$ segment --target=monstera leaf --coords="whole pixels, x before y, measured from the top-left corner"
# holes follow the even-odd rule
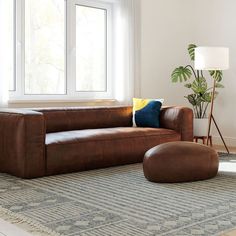
[[[174,70],[171,75],[171,81],[174,83],[180,82],[180,83],[184,82],[184,87],[190,90],[190,94],[186,95],[185,97],[188,101],[193,107],[194,115],[197,118],[201,118],[205,117],[208,112],[208,107],[211,100],[215,99],[218,94],[219,89],[225,87],[221,83],[223,76],[222,71],[216,70],[210,70],[209,73],[212,79],[214,79],[216,89],[214,98],[212,94],[213,90],[212,85],[214,81],[209,81],[205,78],[202,70],[195,70],[191,64],[187,64],[189,65],[179,67]],[[192,63],[195,59],[195,49],[198,47],[194,44],[188,44],[188,52]],[[207,81],[209,84],[208,86]]]
[[[181,66],[177,68],[172,72],[171,77],[172,82],[176,83],[176,82],[180,81],[179,82],[187,81],[190,77],[191,79],[192,74],[191,70],[185,67]]]
[[[210,103],[211,101],[212,93],[210,92],[206,92],[208,93],[204,93],[202,96],[203,102],[205,102]]]
[[[192,86],[192,84],[190,83],[183,85],[187,88],[191,88]]]
[[[195,48],[198,47],[194,44],[190,44],[188,47],[188,51],[191,59],[193,62],[195,59]]]
[[[194,80],[194,82],[193,82],[191,87],[194,92],[194,93],[202,95],[203,94],[207,91],[207,82],[205,78],[203,77],[199,77],[199,78]]]
[[[220,82],[222,80],[223,76],[223,72],[219,70],[217,70],[211,71],[213,70],[209,71],[211,77],[213,78],[218,82]]]
[[[188,99],[189,103],[193,106],[199,106],[200,105],[202,101],[201,97],[196,94],[191,94],[187,96],[184,97]]]

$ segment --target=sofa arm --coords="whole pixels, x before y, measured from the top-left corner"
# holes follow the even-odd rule
[[[40,177],[45,175],[45,165],[46,167],[45,158],[45,123],[43,114],[38,112],[27,110],[4,109],[0,111],[0,171],[24,178],[29,178]]]
[[[174,106],[172,107],[163,107],[161,111],[160,118],[160,126],[163,128],[171,129],[176,131],[180,133],[181,135],[181,140],[184,141],[193,141],[193,113],[192,109],[186,107],[182,107]]]

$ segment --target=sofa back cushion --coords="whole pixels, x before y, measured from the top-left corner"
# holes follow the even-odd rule
[[[45,118],[46,126],[46,132],[48,133],[66,131],[70,130],[93,129],[97,128],[120,127],[128,127],[132,126],[132,106],[118,106],[120,107],[114,106],[116,107],[90,107],[68,108],[49,108],[35,109],[35,110],[43,113]]]

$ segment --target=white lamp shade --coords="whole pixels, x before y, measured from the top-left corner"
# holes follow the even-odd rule
[[[224,47],[199,47],[195,48],[195,69],[198,70],[225,70],[229,69],[229,49]]]

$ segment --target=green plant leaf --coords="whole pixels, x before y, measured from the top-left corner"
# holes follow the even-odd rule
[[[189,44],[188,46],[188,50],[191,60],[194,61],[195,59],[195,48],[198,47],[194,44]]]
[[[184,97],[187,98],[189,102],[192,106],[196,106],[196,99],[194,98],[196,98],[195,94],[191,94]]]
[[[187,88],[191,88],[192,86],[192,84],[190,83],[183,85]]]
[[[190,77],[191,79],[192,74],[191,70],[185,67],[181,66],[177,68],[172,72],[171,77],[171,79],[173,83],[187,81]]]
[[[211,101],[212,97],[212,87],[208,88],[207,80],[205,79],[202,71],[200,70],[194,70],[191,65],[186,65],[188,66],[181,66],[177,68],[172,72],[171,76],[171,80],[173,83],[182,82],[187,82],[183,84],[186,88],[191,89],[191,94],[184,96],[189,102],[193,107],[195,116],[199,117],[200,118],[205,116],[205,113],[206,109]],[[216,85],[217,91],[216,91],[214,99],[215,99],[218,94],[219,87],[220,88],[224,88],[224,86],[220,83],[223,77],[223,72],[218,70],[214,71],[210,70],[212,71],[209,71],[211,77],[216,81]],[[192,61],[196,60],[195,59],[195,48],[198,47],[194,44],[190,44],[189,46],[188,44],[188,52]],[[191,78],[194,73],[195,77],[190,81]],[[212,83],[214,82],[210,81],[208,82]]]
[[[200,96],[199,96],[196,94],[191,94],[187,96],[184,97],[188,99],[189,103],[193,106],[199,106],[200,105],[202,100],[201,100]]]
[[[192,89],[194,92],[195,93],[200,95],[200,96],[206,92],[207,90],[207,82],[205,78],[203,77],[199,77],[197,80],[196,78],[192,84]]]
[[[217,81],[218,82],[220,82],[222,80],[223,76],[223,72],[219,70],[214,70],[212,71],[213,70],[209,71],[211,77]]]
[[[202,98],[203,102],[210,103],[211,102],[211,98],[212,96],[211,92],[206,92],[208,93],[204,93],[202,96]]]
[[[224,88],[224,85],[220,84],[221,83],[216,83],[215,87],[216,85],[216,88]]]

